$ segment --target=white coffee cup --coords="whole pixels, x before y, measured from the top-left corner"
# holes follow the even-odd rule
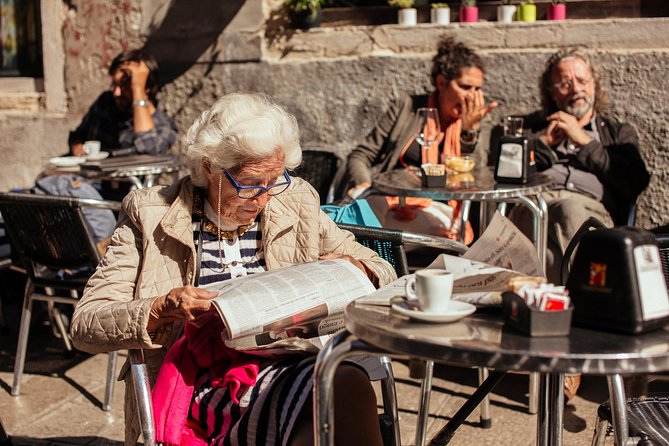
[[[405,287],[406,296],[410,299],[416,299],[420,308],[425,312],[444,313],[447,311],[451,297],[453,288],[454,278],[453,274],[444,269],[425,269],[417,271],[412,278],[411,276],[407,281]]]
[[[90,141],[86,141],[83,143],[83,147],[85,154],[91,156],[95,156],[99,154],[101,150],[101,143],[100,141],[92,140],[88,140]]]

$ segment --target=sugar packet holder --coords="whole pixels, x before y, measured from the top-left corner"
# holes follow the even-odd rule
[[[421,180],[422,186],[427,187],[445,187],[446,177],[446,166],[442,164],[421,164]]]
[[[525,335],[533,337],[566,336],[570,331],[573,309],[572,305],[563,310],[545,311],[527,305],[525,300],[514,292],[508,291],[502,294],[502,311],[505,325],[514,329]]]

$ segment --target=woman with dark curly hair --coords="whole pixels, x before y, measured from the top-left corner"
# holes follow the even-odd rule
[[[374,174],[410,165],[419,166],[423,163],[420,145],[414,139],[420,124],[417,115],[418,107],[433,107],[438,109],[441,129],[444,133],[439,144],[439,154],[447,156],[458,156],[462,153],[472,153],[476,147],[482,119],[498,105],[494,102],[486,104],[482,89],[485,71],[482,59],[472,49],[448,36],[439,42],[437,53],[434,57],[431,75],[434,91],[428,95],[407,96],[398,101],[381,119],[367,138],[352,151],[348,157],[349,195],[355,197],[371,185],[371,179]]]

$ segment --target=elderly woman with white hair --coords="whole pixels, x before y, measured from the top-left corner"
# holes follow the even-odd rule
[[[158,440],[165,444],[250,444],[313,445],[311,402],[313,355],[289,354],[266,359],[226,348],[221,338],[222,323],[210,301],[216,294],[197,287],[270,269],[327,258],[344,258],[359,268],[377,285],[387,284],[396,277],[391,266],[372,251],[356,243],[350,233],[340,230],[319,208],[318,194],[304,180],[289,177],[287,169],[295,168],[301,161],[298,127],[294,117],[262,95],[232,94],[223,97],[197,119],[186,135],[186,153],[191,175],[172,185],[134,191],[127,196],[109,248],[90,281],[74,314],[71,331],[76,348],[93,353],[140,348],[145,349],[153,392]],[[364,372],[353,365],[341,367],[335,380],[336,439],[339,444],[381,445],[374,393]],[[126,382],[126,445],[135,444],[140,433],[127,363],[121,373]]]

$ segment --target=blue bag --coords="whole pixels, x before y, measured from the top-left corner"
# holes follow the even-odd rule
[[[325,205],[321,206],[321,210],[327,214],[334,222],[361,225],[375,227],[380,227],[382,226],[366,199],[358,199],[345,206]]]

